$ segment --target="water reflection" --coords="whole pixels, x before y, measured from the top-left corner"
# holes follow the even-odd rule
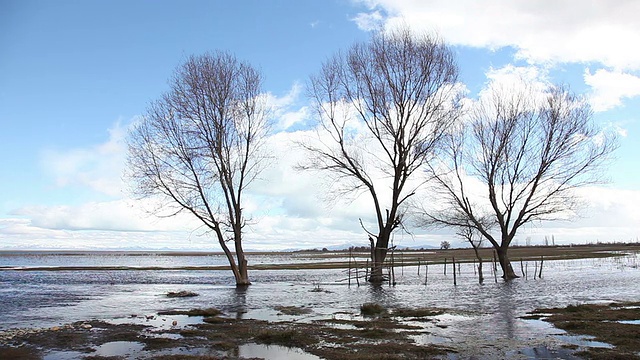
[[[498,300],[498,304],[497,313],[495,314],[496,320],[494,324],[498,331],[496,335],[501,337],[505,337],[509,339],[515,339],[515,320],[516,322],[515,309],[516,306],[514,297],[515,287],[518,285],[513,281],[506,281],[508,282],[499,283],[499,288],[497,296]]]
[[[243,319],[244,314],[247,313],[247,294],[249,290],[250,286],[237,286],[233,288],[233,293],[231,293],[232,298],[230,310],[232,312],[236,313],[235,319]]]

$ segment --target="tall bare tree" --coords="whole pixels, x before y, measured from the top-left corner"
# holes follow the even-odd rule
[[[432,157],[448,127],[456,119],[459,96],[457,85],[458,68],[452,52],[445,44],[431,36],[414,34],[407,28],[388,33],[377,33],[367,42],[353,45],[346,53],[340,53],[324,63],[321,71],[310,79],[310,95],[315,102],[319,116],[319,138],[302,144],[309,154],[309,161],[301,165],[302,169],[323,171],[339,185],[333,189],[340,195],[368,193],[371,198],[376,221],[373,230],[360,221],[371,242],[372,256],[371,283],[383,282],[382,268],[393,232],[403,225],[403,205],[415,190],[409,179]]]
[[[462,127],[448,135],[448,145],[441,162],[430,167],[430,174],[434,180],[434,188],[444,203],[444,207],[427,209],[422,217],[426,224],[447,226],[479,233],[491,243],[499,257],[504,279],[516,278],[508,256],[508,249],[518,230],[525,224],[537,221],[568,218],[580,203],[573,189],[599,181],[602,168],[616,147],[616,138],[595,128],[592,122],[592,113],[587,103],[563,87],[550,86],[541,93],[524,85],[525,90],[509,89],[494,89],[485,101],[479,101]],[[483,188],[484,196],[477,190]]]
[[[173,215],[183,212],[189,213],[200,221],[207,231],[214,234],[227,257],[237,285],[249,285],[247,262],[242,245],[242,231],[246,221],[242,205],[244,192],[265,165],[265,157],[260,151],[266,135],[266,119],[264,102],[261,93],[262,75],[247,63],[241,62],[229,53],[217,52],[198,56],[190,56],[176,71],[170,82],[170,90],[150,105],[144,118],[130,134],[128,163],[131,177],[134,181],[136,194],[142,197],[160,197],[164,206],[157,213]],[[229,247],[227,243],[233,243],[235,255]]]

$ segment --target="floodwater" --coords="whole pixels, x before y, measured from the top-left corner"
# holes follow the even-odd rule
[[[607,346],[593,343],[588,339],[572,337],[542,321],[523,320],[518,318],[537,308],[556,307],[590,302],[638,301],[640,297],[640,254],[634,253],[622,257],[595,259],[545,261],[541,279],[532,279],[532,273],[537,265],[532,262],[523,264],[523,268],[528,269],[529,277],[509,282],[494,281],[490,263],[485,263],[485,283],[479,285],[472,264],[462,264],[454,287],[451,265],[444,276],[443,265],[429,265],[425,285],[425,267],[405,267],[395,269],[396,285],[376,287],[365,284],[357,285],[354,279],[348,284],[346,270],[254,270],[250,274],[253,285],[243,289],[236,288],[230,271],[180,270],[185,266],[204,266],[223,265],[225,260],[221,255],[181,255],[162,254],[129,256],[120,254],[0,254],[0,330],[15,328],[43,328],[79,321],[96,319],[116,322],[151,321],[145,317],[167,309],[218,308],[228,316],[282,321],[286,320],[309,321],[315,319],[336,317],[338,313],[358,315],[360,305],[366,302],[376,302],[388,307],[435,307],[449,309],[425,334],[414,338],[419,343],[454,344],[462,339],[480,344],[491,344],[504,353],[525,343],[533,346],[526,351],[547,351],[534,345],[540,342],[572,343],[583,346]],[[248,260],[253,264],[296,263],[310,260],[299,254],[284,255],[255,255]],[[277,314],[276,305],[302,306],[313,309],[312,314],[293,317]],[[187,298],[167,298],[166,292],[182,290],[197,292],[200,296]],[[52,270],[69,266],[95,267],[90,270]],[[103,270],[99,268],[116,266],[130,268],[126,270]],[[195,320],[184,317],[178,320],[181,326]],[[160,270],[137,270],[132,267],[156,267]],[[513,263],[515,269],[520,270],[520,263]],[[250,348],[246,354],[254,354]]]

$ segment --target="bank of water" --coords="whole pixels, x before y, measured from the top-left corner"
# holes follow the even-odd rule
[[[424,267],[409,266],[395,269],[396,286],[373,287],[363,282],[358,286],[353,278],[349,286],[347,272],[341,269],[297,270],[256,270],[251,273],[253,285],[244,289],[235,288],[230,272],[205,270],[175,270],[186,265],[207,264],[206,257],[179,256],[164,258],[141,256],[125,258],[104,258],[108,255],[91,254],[86,257],[28,258],[15,257],[13,264],[3,258],[5,270],[0,271],[0,330],[16,328],[43,328],[85,320],[132,321],[153,324],[155,313],[166,309],[219,308],[226,316],[274,321],[303,321],[341,316],[358,316],[360,304],[373,301],[389,308],[402,307],[437,307],[451,310],[421,336],[415,338],[417,343],[455,344],[461,341],[492,345],[504,353],[523,344],[552,343],[569,343],[589,340],[566,337],[565,333],[540,322],[519,319],[536,308],[562,307],[567,305],[592,302],[635,301],[640,300],[638,254],[612,258],[545,261],[541,278],[534,279],[532,273],[539,264],[523,262],[523,268],[529,271],[529,277],[509,282],[494,281],[490,264],[485,263],[485,282],[479,284],[472,264],[461,264],[454,287],[451,264],[445,276],[443,265],[430,265],[427,273]],[[144,266],[159,265],[166,267],[159,270],[67,270],[55,271],[55,267],[74,265],[74,260],[88,266]],[[303,316],[281,315],[276,307],[280,305],[311,308],[312,312]],[[184,298],[167,298],[166,293],[179,290],[193,291],[200,296]],[[251,258],[252,263],[266,263],[273,260],[273,256]],[[44,264],[52,268],[26,271],[10,267],[36,267]],[[278,262],[287,263],[287,258],[278,257]],[[514,267],[520,269],[520,263],[514,262]]]

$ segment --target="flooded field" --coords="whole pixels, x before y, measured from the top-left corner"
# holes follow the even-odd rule
[[[473,345],[472,349],[485,349],[489,357],[495,353],[526,357],[526,351],[542,354],[533,358],[544,358],[544,352],[555,345],[570,344],[578,346],[608,346],[585,338],[571,336],[543,321],[520,319],[527,313],[539,308],[563,307],[572,304],[640,301],[640,253],[632,251],[623,256],[583,259],[545,261],[541,278],[534,279],[532,275],[511,282],[495,281],[490,263],[485,263],[485,284],[479,284],[472,262],[459,265],[455,287],[450,263],[445,276],[443,264],[400,267],[395,269],[396,286],[373,287],[361,280],[360,287],[353,278],[349,283],[346,269],[253,270],[250,274],[253,285],[243,289],[236,288],[230,272],[222,270],[180,270],[186,266],[223,265],[220,256],[183,255],[125,256],[121,254],[47,255],[14,254],[0,257],[0,312],[2,316],[0,331],[18,328],[48,328],[79,321],[102,320],[115,324],[128,323],[159,327],[186,326],[200,322],[201,318],[181,315],[158,316],[159,311],[215,307],[231,318],[303,323],[332,319],[360,319],[360,306],[365,303],[377,303],[388,309],[421,307],[447,309],[446,313],[436,316],[432,322],[417,324],[425,330],[411,338],[417,344],[455,345],[462,342]],[[254,264],[282,263],[303,263],[310,260],[299,254],[253,255],[249,260]],[[240,350],[245,357],[259,356],[278,358],[268,354],[279,349],[266,350],[257,345],[247,345]],[[282,305],[308,309],[304,314],[289,315],[277,308]],[[192,291],[199,296],[169,299],[165,294],[176,291]],[[531,274],[540,264],[532,261],[522,261],[522,268]],[[90,270],[56,270],[56,267],[91,266]],[[160,267],[154,270],[137,270],[132,267]],[[127,269],[108,270],[116,265]],[[464,353],[449,358],[466,358]],[[514,267],[520,270],[521,264],[514,261]],[[138,345],[130,345],[135,353]]]

